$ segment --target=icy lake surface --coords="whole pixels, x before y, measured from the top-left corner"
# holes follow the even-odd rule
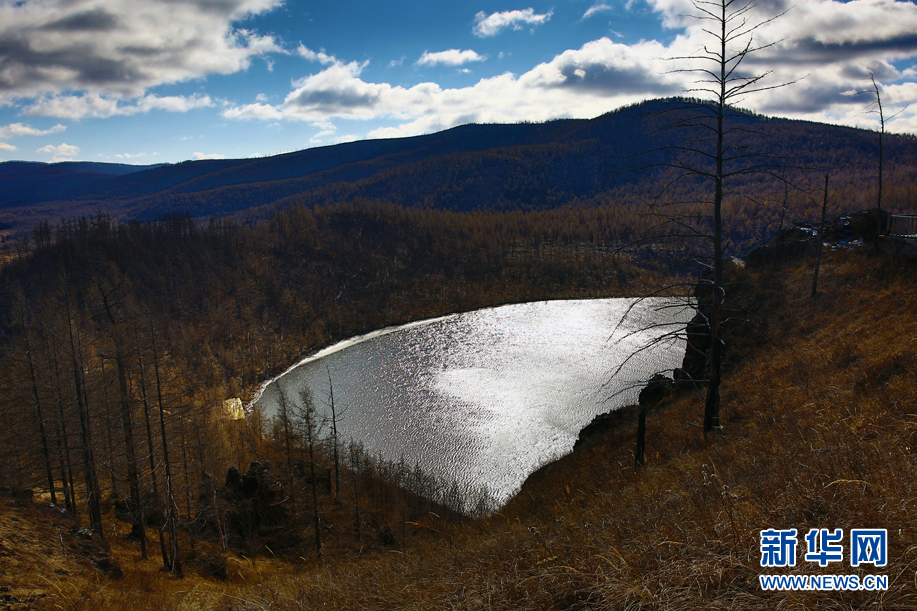
[[[692,317],[689,309],[666,299],[599,299],[537,302],[479,310],[388,329],[342,342],[302,361],[262,387],[255,401],[268,416],[277,414],[281,391],[290,406],[298,402],[300,389],[308,387],[320,412],[329,414],[329,373],[337,411],[344,414],[338,424],[340,438],[360,441],[370,453],[396,462],[402,459],[443,480],[456,482],[462,490],[488,490],[499,506],[515,494],[530,473],[573,449],[579,430],[599,414],[636,401],[640,385],[654,373],[680,367],[685,341],[668,338],[649,347],[657,337],[680,328]],[[620,371],[611,376],[630,357]]]

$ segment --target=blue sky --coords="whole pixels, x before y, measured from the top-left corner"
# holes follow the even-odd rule
[[[688,0],[423,1],[169,0],[0,0],[0,160],[74,160],[150,164],[205,158],[261,156],[360,139],[417,135],[471,122],[541,121],[564,117],[589,118],[642,99],[679,94],[692,86],[692,73],[676,72],[678,56],[695,55],[709,39]],[[897,0],[760,0],[749,14],[751,24],[788,11],[755,31],[755,45],[772,45],[754,55],[749,70],[772,71],[767,84],[796,83],[748,97],[741,104],[764,113],[875,128],[878,118],[869,105],[870,72],[879,83],[891,131],[917,133],[917,3]]]

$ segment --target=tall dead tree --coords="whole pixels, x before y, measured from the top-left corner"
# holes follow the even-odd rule
[[[300,401],[296,408],[296,423],[307,451],[309,459],[309,471],[313,516],[314,539],[316,550],[316,557],[319,561],[322,556],[322,549],[318,493],[318,479],[315,467],[316,453],[316,445],[319,439],[319,430],[320,424],[316,418],[316,408],[313,401],[311,390],[307,387],[301,390],[299,394]]]
[[[333,449],[333,456],[335,480],[334,490],[335,498],[339,499],[340,480],[339,471],[339,440],[337,427],[338,419],[338,413],[334,398],[333,384],[329,367],[325,366],[329,384],[329,399],[332,417],[331,422],[332,429],[331,429]]]
[[[153,326],[152,315],[148,313],[149,321],[150,343],[153,359],[159,417],[161,446],[166,478],[166,522],[163,526],[163,530],[169,530],[169,557],[163,561],[173,574],[182,575],[182,570],[179,552],[177,530],[177,505],[175,500],[171,464],[169,457],[169,450],[165,417],[165,410],[162,391],[162,383],[156,337]]]
[[[46,341],[46,347],[52,358],[55,388],[58,407],[57,414],[58,418],[57,429],[57,441],[61,474],[66,506],[66,510],[71,513],[76,513],[75,486],[71,456],[64,396],[60,365],[58,357],[57,346],[52,346],[50,341]]]
[[[70,287],[65,277],[64,286],[64,293],[65,313],[67,318],[69,339],[70,357],[74,379],[74,385],[80,425],[80,441],[84,475],[91,528],[104,540],[105,538],[101,514],[101,495],[98,481],[89,413],[84,391],[83,372],[83,362],[81,351],[77,349],[76,332],[74,328],[74,315],[70,303]]]
[[[114,356],[117,372],[120,412],[124,437],[130,495],[130,512],[132,520],[132,536],[140,541],[142,558],[147,559],[146,537],[145,530],[141,516],[142,512],[139,477],[139,467],[133,433],[133,424],[130,394],[127,379],[127,351],[121,330],[122,322],[119,310],[126,293],[118,295],[123,282],[108,290],[104,288],[101,282],[94,280],[99,293],[106,316],[110,324],[111,338],[114,344]]]
[[[870,76],[876,97],[877,112],[880,119],[879,144],[878,157],[878,176],[877,199],[877,225],[875,235],[874,248],[874,252],[878,254],[879,244],[879,237],[881,229],[883,185],[884,151],[883,147],[885,131],[885,118],[881,98],[880,90],[873,74],[871,72]]]
[[[57,505],[55,482],[53,474],[51,457],[44,413],[35,366],[35,360],[30,339],[30,325],[27,319],[27,308],[24,295],[19,294],[17,302],[19,322],[21,326],[26,360],[28,364],[29,378],[34,404],[36,418],[39,434],[39,438],[46,477],[52,504]]]
[[[142,349],[137,321],[136,312],[132,312],[132,320],[137,351],[138,367],[143,415],[146,433],[148,457],[153,496],[152,503],[158,513],[160,510],[160,497],[156,465],[152,425],[150,415],[148,395],[148,388],[146,380]],[[159,528],[158,531],[162,561],[164,567],[169,568],[169,555],[165,539],[164,528]],[[145,511],[143,517],[143,525],[146,526]]]
[[[825,178],[822,207],[821,205],[821,219],[818,232],[816,248],[816,260],[811,293],[812,299],[817,299],[817,294],[818,277],[820,268],[820,264],[824,241],[826,214],[828,203],[828,190],[830,174],[826,172]]]
[[[652,206],[652,212],[661,216],[664,224],[673,225],[679,237],[699,238],[709,244],[709,251],[696,259],[710,271],[700,279],[698,309],[709,331],[710,347],[706,357],[706,392],[703,430],[705,435],[719,428],[721,371],[724,352],[722,329],[724,318],[725,289],[723,275],[728,243],[723,208],[730,181],[744,175],[765,173],[775,175],[783,161],[761,150],[749,150],[746,145],[750,131],[746,123],[734,119],[748,117],[735,106],[751,94],[785,86],[791,83],[768,86],[763,83],[772,71],[756,73],[746,71],[743,64],[748,57],[778,43],[755,44],[754,33],[783,14],[761,19],[754,15],[755,3],[742,0],[693,0],[694,12],[689,17],[700,22],[711,43],[703,45],[695,54],[671,58],[688,66],[671,71],[697,76],[692,86],[684,90],[687,94],[701,98],[674,109],[674,119],[663,129],[668,132],[684,130],[685,137],[656,151],[665,154],[665,161],[650,165],[669,168],[676,173],[671,185],[683,179],[698,180],[708,185],[706,194],[700,198],[701,214],[694,209],[684,212],[668,203]]]

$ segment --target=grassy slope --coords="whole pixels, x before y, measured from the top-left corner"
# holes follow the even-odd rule
[[[115,580],[72,552],[65,557],[46,509],[12,507],[4,499],[0,529],[0,586],[48,595],[31,603],[38,608],[89,609],[302,609],[307,608],[608,609],[801,609],[914,608],[917,604],[914,573],[917,562],[917,483],[913,477],[917,444],[917,346],[915,262],[869,255],[861,251],[831,253],[823,263],[818,302],[810,300],[811,260],[789,264],[776,271],[738,270],[737,277],[753,279],[755,288],[743,291],[771,340],[765,343],[743,332],[744,342],[730,349],[731,362],[724,386],[723,431],[705,443],[698,427],[703,403],[694,395],[676,397],[649,415],[646,468],[635,474],[632,467],[633,428],[625,427],[591,441],[585,448],[543,469],[501,513],[480,523],[442,528],[437,536],[410,540],[408,549],[357,556],[317,566],[310,562],[231,558],[225,583],[191,574],[182,581],[157,572],[155,563],[137,563],[137,549],[116,539],[111,553],[124,569],[124,578]],[[769,569],[769,573],[887,574],[892,585],[887,593],[763,593],[759,586],[759,529],[797,528],[800,541],[795,569]],[[889,530],[889,565],[884,569],[851,569],[846,562],[823,569],[802,560],[808,528],[844,528],[846,553],[849,528],[878,528]],[[40,555],[43,549],[59,557],[58,573],[8,562],[11,556]],[[16,530],[25,522],[30,530],[18,544]]]

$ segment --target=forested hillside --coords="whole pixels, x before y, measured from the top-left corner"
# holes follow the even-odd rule
[[[186,218],[122,229],[100,218],[65,229],[61,248],[45,247],[3,274],[4,294],[12,296],[4,354],[0,479],[19,496],[0,491],[4,602],[29,608],[240,609],[366,608],[617,609],[772,609],[791,604],[844,610],[913,608],[914,493],[913,353],[901,339],[915,333],[913,262],[871,253],[869,247],[835,250],[824,258],[820,298],[811,298],[813,254],[728,267],[731,292],[752,311],[754,323],[731,334],[721,430],[705,441],[699,428],[704,406],[694,391],[666,393],[647,415],[646,464],[634,468],[635,411],[623,411],[620,425],[589,439],[575,453],[536,473],[510,504],[486,520],[467,522],[393,484],[414,485],[423,477],[401,466],[374,463],[355,448],[346,450],[339,487],[317,477],[293,473],[309,449],[301,422],[221,422],[220,410],[209,407],[225,394],[205,391],[209,371],[243,355],[220,359],[217,337],[226,318],[201,323],[181,300],[201,300],[208,312],[228,303],[223,287],[261,288],[255,273],[205,282],[204,270],[229,271],[224,262],[260,261],[260,273],[297,274],[309,268],[275,225],[270,249],[251,249],[244,230],[223,224],[190,231]],[[802,560],[778,574],[880,575],[889,590],[768,592],[760,586],[761,528],[788,526],[803,532],[828,525],[842,529],[880,527],[888,531],[888,566],[854,568]],[[286,221],[287,236],[302,238],[295,225],[325,227],[322,239],[304,240],[307,251],[336,236],[363,236],[372,244],[379,211],[343,211]],[[119,349],[127,380],[149,549],[143,560],[132,513],[118,362]],[[182,564],[162,572],[156,538],[170,522],[151,490],[153,473],[158,474],[160,500],[167,490],[163,449],[169,441],[177,546],[166,550]],[[516,247],[501,266],[510,278],[516,256],[546,272],[578,249],[527,249],[518,232]],[[97,529],[81,506],[86,502],[83,447],[93,448],[104,523]],[[496,224],[456,226],[430,215],[419,240],[472,238]],[[272,309],[265,301],[230,292],[258,338],[257,313]],[[224,477],[226,463],[259,458],[239,481]],[[463,251],[451,273],[460,286],[473,287],[458,261],[478,262],[471,251]],[[63,513],[48,506],[46,471],[52,476]],[[595,278],[619,289],[629,273],[622,265],[611,277]],[[80,411],[88,408],[91,442],[83,446]],[[163,270],[183,280],[174,290],[155,278]],[[147,437],[144,413],[166,424]],[[299,262],[282,271],[271,249]],[[175,254],[150,255],[150,244],[168,245]],[[106,294],[120,312],[113,322],[106,314]],[[75,513],[64,496],[74,489],[80,504]],[[177,296],[175,319],[163,312]],[[54,279],[47,291],[35,286],[41,278]],[[319,267],[336,269],[328,252]],[[556,272],[542,289],[565,277]],[[477,282],[494,278],[493,266]],[[329,454],[313,463],[330,466]],[[140,297],[152,298],[147,313]],[[244,492],[256,480],[259,492]]]
[[[221,480],[226,469],[278,451],[265,437],[272,423],[220,424],[222,401],[236,397],[248,399],[256,386],[309,353],[341,339],[394,324],[497,304],[552,298],[640,294],[667,271],[636,260],[640,250],[615,254],[615,244],[633,228],[616,218],[614,208],[494,214],[445,212],[393,206],[339,206],[311,209],[295,206],[256,226],[216,218],[200,225],[188,215],[175,214],[158,221],[119,223],[104,215],[36,228],[34,246],[0,269],[0,488],[49,490],[55,503],[85,516],[94,531],[100,529],[98,499],[114,499],[125,512],[135,536],[142,538],[144,520],[162,526],[166,480],[172,481],[178,503],[175,520],[189,537],[213,535],[214,493],[200,497],[199,488]],[[379,496],[380,476],[366,477],[373,532],[385,532],[398,496]],[[416,474],[411,488],[443,495]],[[293,477],[295,462],[287,445],[284,477]],[[247,540],[248,527],[235,525],[232,536]]]
[[[5,188],[0,201],[0,220],[10,233],[27,230],[37,222],[105,211],[117,220],[154,219],[175,211],[206,219],[213,215],[262,220],[292,204],[316,206],[350,202],[372,202],[457,211],[512,211],[612,205],[634,211],[660,193],[673,176],[660,168],[631,172],[636,166],[651,166],[662,159],[658,151],[693,135],[665,127],[678,122],[684,100],[656,100],[624,108],[591,120],[565,120],[539,124],[503,125],[467,125],[435,134],[401,139],[365,141],[312,149],[263,159],[198,161],[152,168],[132,174],[82,182],[62,175],[54,189]],[[745,132],[740,143],[743,153],[765,151],[775,170],[781,168],[794,185],[815,187],[822,173],[832,171],[839,202],[847,209],[863,209],[875,205],[878,168],[878,133],[861,130],[739,113],[733,126]],[[917,138],[887,135],[885,141],[886,208],[894,210],[910,205],[917,195]],[[772,199],[781,186],[759,175],[736,180],[734,189],[755,197],[757,205]],[[2,171],[7,164],[0,164],[0,186],[10,186],[13,175],[22,183],[24,173],[46,171],[38,164]],[[800,205],[807,198],[794,194]]]

